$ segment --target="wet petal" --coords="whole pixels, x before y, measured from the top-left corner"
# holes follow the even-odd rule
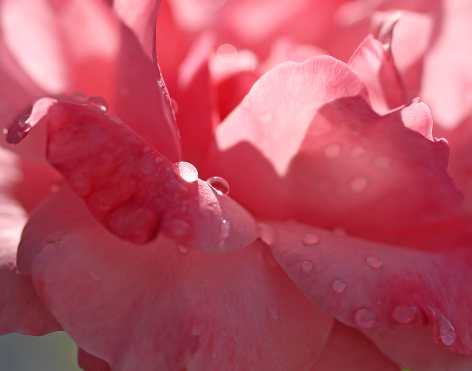
[[[302,369],[312,364],[317,358],[329,334],[331,320],[303,298],[273,260],[266,246],[260,243],[226,254],[207,254],[194,250],[183,253],[177,249],[174,242],[162,236],[151,244],[140,249],[109,234],[91,218],[79,199],[70,193],[60,193],[53,197],[31,218],[25,231],[21,247],[24,256],[30,256],[29,267],[33,273],[35,285],[40,288],[41,295],[63,326],[73,337],[81,348],[108,362],[112,369],[129,369],[138,364],[142,371],[161,369],[180,371],[185,368],[195,370],[244,370],[253,369],[281,371]]]
[[[32,111],[42,113],[26,121],[26,125],[47,125],[48,134],[46,151],[48,160],[66,179],[74,190],[86,203],[93,215],[113,233],[134,243],[145,243],[155,238],[158,232],[162,231],[183,243],[201,248],[220,246],[221,250],[245,246],[254,240],[255,228],[252,217],[230,198],[214,191],[209,184],[198,179],[198,171],[190,164],[173,164],[161,154],[150,147],[122,122],[87,101],[58,101],[54,99],[44,98],[35,105],[44,108]],[[24,125],[11,127],[8,136],[12,132],[26,130]],[[230,227],[222,239],[222,228]]]
[[[3,32],[2,36],[8,51],[39,88],[51,94],[73,93],[79,91],[90,96],[100,96],[104,98],[111,111],[130,123],[137,132],[172,160],[177,160],[179,156],[179,143],[173,120],[172,112],[164,85],[159,85],[160,73],[145,55],[133,33],[121,24],[112,10],[101,1],[82,2],[74,0],[57,7],[52,0],[42,0],[35,2],[33,12],[29,1],[4,0],[1,4],[0,21]],[[80,18],[81,32],[77,33],[76,24]],[[18,24],[24,25],[18,30]]]
[[[255,84],[248,95],[236,109],[217,129],[217,146],[208,158],[209,168],[231,182],[233,195],[254,214],[270,218],[294,218],[316,225],[332,228],[340,226],[352,232],[371,238],[405,242],[420,230],[416,227],[445,223],[460,211],[461,195],[447,173],[448,148],[445,142],[426,137],[420,134],[430,135],[431,119],[427,106],[418,101],[382,116],[375,113],[364,99],[365,88],[358,78],[345,64],[329,57],[316,57],[302,64],[288,63],[269,71]]]
[[[376,347],[359,332],[353,329],[343,325],[336,321],[331,332],[329,340],[319,360],[312,371],[399,371],[399,367],[386,358]]]
[[[387,349],[387,344],[395,348],[399,334],[409,339],[409,334],[414,334],[418,339],[426,333],[437,345],[437,353],[431,352],[429,357],[448,358],[445,354],[452,352],[468,356],[470,363],[472,352],[472,325],[469,313],[472,305],[469,284],[472,260],[470,250],[467,246],[440,250],[434,252],[372,242],[294,223],[281,223],[271,225],[274,234],[272,250],[276,259],[305,295],[318,303],[344,324],[357,328],[373,339],[385,337],[385,353],[394,355],[397,349]],[[302,242],[305,234],[315,234],[320,238],[316,246],[309,246]],[[401,365],[410,366],[407,361],[408,348],[403,347],[404,353],[394,357]],[[335,282],[345,282],[342,291]],[[414,355],[409,352],[410,362]]]

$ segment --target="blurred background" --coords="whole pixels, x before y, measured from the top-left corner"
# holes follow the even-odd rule
[[[15,334],[4,336],[0,336],[0,371],[78,371],[82,370],[77,366],[76,358],[77,350],[72,340],[64,332],[57,332],[46,336],[36,337],[19,335]]]

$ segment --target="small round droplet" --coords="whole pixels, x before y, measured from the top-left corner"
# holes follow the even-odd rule
[[[193,164],[183,161],[181,161],[174,164],[176,170],[179,175],[185,182],[189,183],[193,183],[197,181],[199,176],[198,171]]]
[[[207,183],[220,195],[228,195],[230,190],[230,188],[229,183],[223,178],[218,176],[214,176],[207,179]]]
[[[170,233],[175,237],[182,237],[188,234],[189,230],[190,230],[190,226],[187,222],[183,220],[175,219],[168,223],[169,234]]]
[[[399,305],[394,308],[392,314],[393,319],[397,322],[401,324],[408,324],[414,321],[416,317],[418,310],[418,308],[414,305]]]
[[[334,292],[339,293],[339,294],[344,292],[347,287],[347,283],[341,280],[334,280],[332,284],[332,288]]]
[[[335,158],[339,156],[341,151],[341,149],[340,145],[336,144],[332,144],[328,146],[327,146],[324,151],[326,157],[331,158]]]
[[[455,328],[448,318],[447,319],[444,315],[440,314],[438,317],[438,326],[440,339],[442,343],[446,346],[452,346],[455,342],[457,337]]]
[[[275,237],[273,229],[270,225],[263,223],[258,224],[259,236],[263,242],[270,246],[271,245],[275,242]]]
[[[187,254],[189,250],[188,249],[185,245],[180,245],[178,246],[178,250],[182,255],[186,255]]]
[[[301,267],[302,271],[306,273],[308,273],[312,271],[313,269],[313,263],[311,261],[307,260],[306,260],[302,262]]]
[[[350,183],[350,186],[353,192],[359,193],[366,189],[366,188],[368,184],[368,180],[364,177],[356,177],[358,178],[354,178]]]
[[[371,329],[369,328],[375,327],[374,326],[376,322],[376,316],[374,312],[366,308],[360,308],[355,312],[354,317],[355,323],[360,327],[366,329]]]
[[[92,96],[88,98],[87,102],[93,106],[99,109],[100,111],[105,112],[108,110],[108,104],[104,98],[99,96]]]
[[[312,246],[317,244],[321,241],[320,240],[319,236],[313,233],[309,233],[305,235],[303,239],[303,244],[307,246]]]
[[[368,256],[365,261],[368,266],[374,269],[379,269],[383,266],[383,262],[378,257],[372,256]]]

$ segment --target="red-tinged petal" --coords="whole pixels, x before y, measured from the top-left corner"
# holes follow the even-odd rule
[[[434,252],[372,242],[295,223],[272,224],[272,250],[277,261],[307,297],[311,298],[344,324],[360,329],[369,336],[381,333],[388,337],[392,331],[423,331],[427,328],[430,337],[439,345],[437,354],[429,354],[443,359],[443,352],[454,352],[472,357],[472,321],[470,315],[472,300],[470,288],[472,257],[469,246],[442,249]]]
[[[403,81],[395,64],[389,41],[387,44],[376,39],[372,35],[368,35],[363,41],[350,59],[349,64],[353,70],[366,85],[369,90],[369,94],[373,107],[377,112],[382,113],[386,112],[393,108],[400,106],[406,103],[407,99],[407,94],[403,85]]]
[[[74,190],[86,203],[93,215],[113,233],[134,243],[145,243],[155,238],[159,231],[169,234],[183,243],[205,249],[219,246],[222,250],[246,246],[255,239],[255,225],[252,217],[230,198],[215,190],[207,183],[199,180],[197,170],[189,163],[172,163],[161,154],[150,147],[122,122],[106,114],[100,108],[86,101],[59,101],[45,97],[35,105],[32,116],[21,125],[11,128],[8,134],[14,136],[15,131],[21,132],[39,124],[47,125],[47,159],[65,178]]]
[[[109,234],[91,218],[78,198],[67,192],[52,196],[31,218],[24,232],[21,247],[23,256],[28,256],[31,261],[25,263],[33,273],[35,283],[48,306],[82,349],[108,362],[112,369],[121,370],[138,369],[144,371],[160,370],[179,371],[185,369],[208,371],[287,370],[305,370],[316,360],[327,339],[332,321],[300,294],[275,262],[264,244],[256,243],[247,248],[224,254],[206,254],[196,250],[180,251],[172,241],[162,236],[151,244],[140,249]]]
[[[79,349],[78,354],[78,363],[80,367],[81,367],[83,371],[112,371],[108,364],[104,361],[88,353],[82,349]]]
[[[289,63],[269,71],[257,82],[243,101],[217,129],[216,136],[217,147],[209,156],[209,170],[226,178],[231,185],[232,193],[244,206],[259,216],[268,218],[292,218],[328,228],[342,227],[365,237],[398,242],[415,241],[419,226],[426,228],[448,222],[458,211],[462,197],[447,173],[448,148],[445,142],[430,140],[417,132],[428,133],[431,122],[427,109],[422,103],[417,102],[383,116],[376,114],[364,99],[364,86],[345,64],[329,57],[317,57],[302,64]],[[428,241],[439,246],[444,240]]]
[[[0,198],[0,334],[12,332],[16,332],[33,335],[40,335],[61,329],[59,325],[53,317],[42,304],[34,289],[30,276],[19,273],[16,266],[16,260],[17,246],[19,242],[22,228],[26,220],[26,217],[22,209],[14,202],[2,195]]]
[[[399,367],[386,358],[376,347],[359,332],[353,329],[343,325],[336,321],[331,332],[329,340],[322,353],[320,359],[311,371],[399,371]]]
[[[59,4],[51,0],[39,0],[34,3],[24,0],[3,0],[1,4],[0,20],[5,44],[9,51],[36,84],[50,94],[73,93],[79,91],[91,96],[103,96],[108,103],[110,111],[117,114],[132,125],[137,132],[172,160],[179,159],[179,145],[171,109],[164,85],[158,83],[160,76],[159,71],[147,57],[133,33],[121,24],[111,8],[102,1],[84,1],[74,0]],[[79,21],[82,30],[78,34],[76,26]]]

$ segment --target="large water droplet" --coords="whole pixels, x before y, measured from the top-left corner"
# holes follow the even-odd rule
[[[355,312],[354,317],[355,322],[359,327],[367,329],[373,328],[376,322],[376,317],[375,313],[371,310],[367,308],[360,308]]]
[[[328,146],[327,146],[324,151],[326,157],[331,158],[335,158],[339,156],[341,151],[341,146],[338,144],[332,144]]]
[[[198,171],[193,164],[183,161],[181,161],[174,164],[176,170],[179,175],[184,181],[188,183],[192,183],[197,181],[199,176]]]
[[[303,244],[307,246],[312,246],[317,244],[321,241],[320,240],[319,236],[313,233],[309,233],[305,235],[303,239]]]
[[[258,228],[259,236],[263,242],[270,246],[271,245],[275,242],[275,237],[273,228],[269,225],[264,223],[259,223]]]
[[[229,183],[223,178],[218,176],[214,176],[207,179],[207,183],[220,195],[228,195],[230,190],[230,188]]]
[[[87,102],[91,105],[99,109],[100,111],[105,112],[108,110],[108,104],[106,100],[102,97],[98,96],[92,96],[88,98]]]
[[[401,324],[408,324],[414,321],[418,312],[418,308],[414,305],[399,305],[394,308],[392,314],[393,319],[397,322]]]
[[[440,339],[442,343],[446,346],[452,346],[455,342],[457,337],[455,328],[448,318],[441,314],[439,314],[438,317],[438,326]]]
[[[368,256],[365,261],[368,266],[374,269],[379,269],[383,266],[383,262],[378,257],[372,256]]]
[[[301,268],[303,272],[308,273],[312,271],[313,269],[313,262],[309,261],[310,260],[306,260],[301,263]]]
[[[332,289],[337,293],[343,293],[347,287],[347,283],[341,280],[334,280],[332,284]]]
[[[350,186],[353,192],[359,193],[365,190],[368,184],[368,182],[367,178],[363,177],[357,177],[350,181]]]

